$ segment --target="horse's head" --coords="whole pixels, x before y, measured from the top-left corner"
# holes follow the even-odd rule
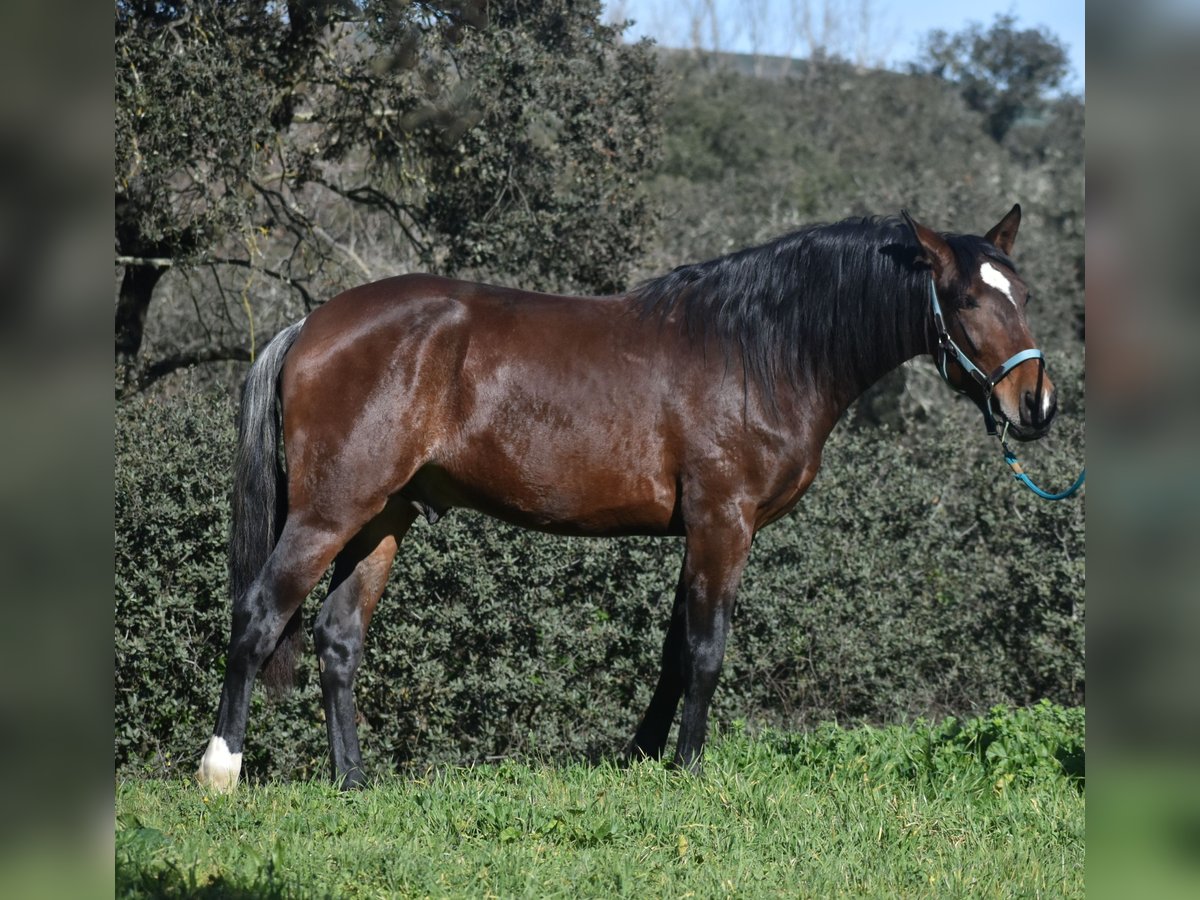
[[[982,409],[990,433],[998,424],[1018,440],[1031,440],[1045,435],[1056,412],[1056,393],[1028,327],[1025,309],[1031,295],[1010,257],[1022,214],[1018,204],[984,236],[940,234],[904,215],[922,249],[921,260],[928,265],[932,276],[930,296],[930,331],[934,357],[943,376],[954,388],[971,396]]]

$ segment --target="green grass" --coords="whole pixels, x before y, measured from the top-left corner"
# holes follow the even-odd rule
[[[966,723],[844,730],[829,726],[806,735],[746,735],[738,729],[710,743],[704,775],[695,778],[646,762],[624,769],[611,765],[512,763],[383,778],[367,790],[342,795],[323,782],[242,786],[231,796],[208,795],[189,781],[126,780],[117,784],[117,896],[503,896],[564,897],[598,896],[1082,896],[1084,855],[1083,712],[1043,705],[1030,710],[1002,711]]]

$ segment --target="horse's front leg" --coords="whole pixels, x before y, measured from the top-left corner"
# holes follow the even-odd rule
[[[751,547],[753,528],[748,509],[744,514],[733,514],[723,517],[708,516],[702,524],[689,529],[681,585],[684,590],[683,711],[674,763],[679,766],[697,772],[707,732],[708,713],[723,661],[735,596]]]
[[[650,702],[632,740],[625,753],[626,759],[630,761],[643,758],[660,759],[667,743],[669,733],[683,688],[686,644],[686,610],[687,588],[681,576],[675,595],[672,613],[663,646],[659,679]]]

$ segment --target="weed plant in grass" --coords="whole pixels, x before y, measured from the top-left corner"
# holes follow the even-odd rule
[[[492,766],[428,771],[418,778],[388,777],[364,791],[342,795],[324,782],[246,786],[229,796],[208,795],[187,780],[129,780],[117,784],[117,895],[122,896],[725,896],[1082,896],[1084,851],[1083,711],[1043,704],[1028,710],[995,709],[984,718],[883,729],[822,727],[810,733],[749,735],[737,728],[710,743],[703,777],[691,777],[645,761],[631,766],[506,762]]]

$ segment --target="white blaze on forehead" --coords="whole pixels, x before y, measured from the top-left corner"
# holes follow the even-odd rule
[[[998,268],[990,262],[986,262],[981,266],[980,273],[981,277],[984,282],[1004,294],[1016,308],[1016,302],[1012,292],[1012,287],[1009,278]]]
[[[201,761],[197,776],[198,782],[219,792],[228,792],[233,790],[237,783],[240,772],[242,753],[231,753],[225,740],[218,736],[213,736]]]

